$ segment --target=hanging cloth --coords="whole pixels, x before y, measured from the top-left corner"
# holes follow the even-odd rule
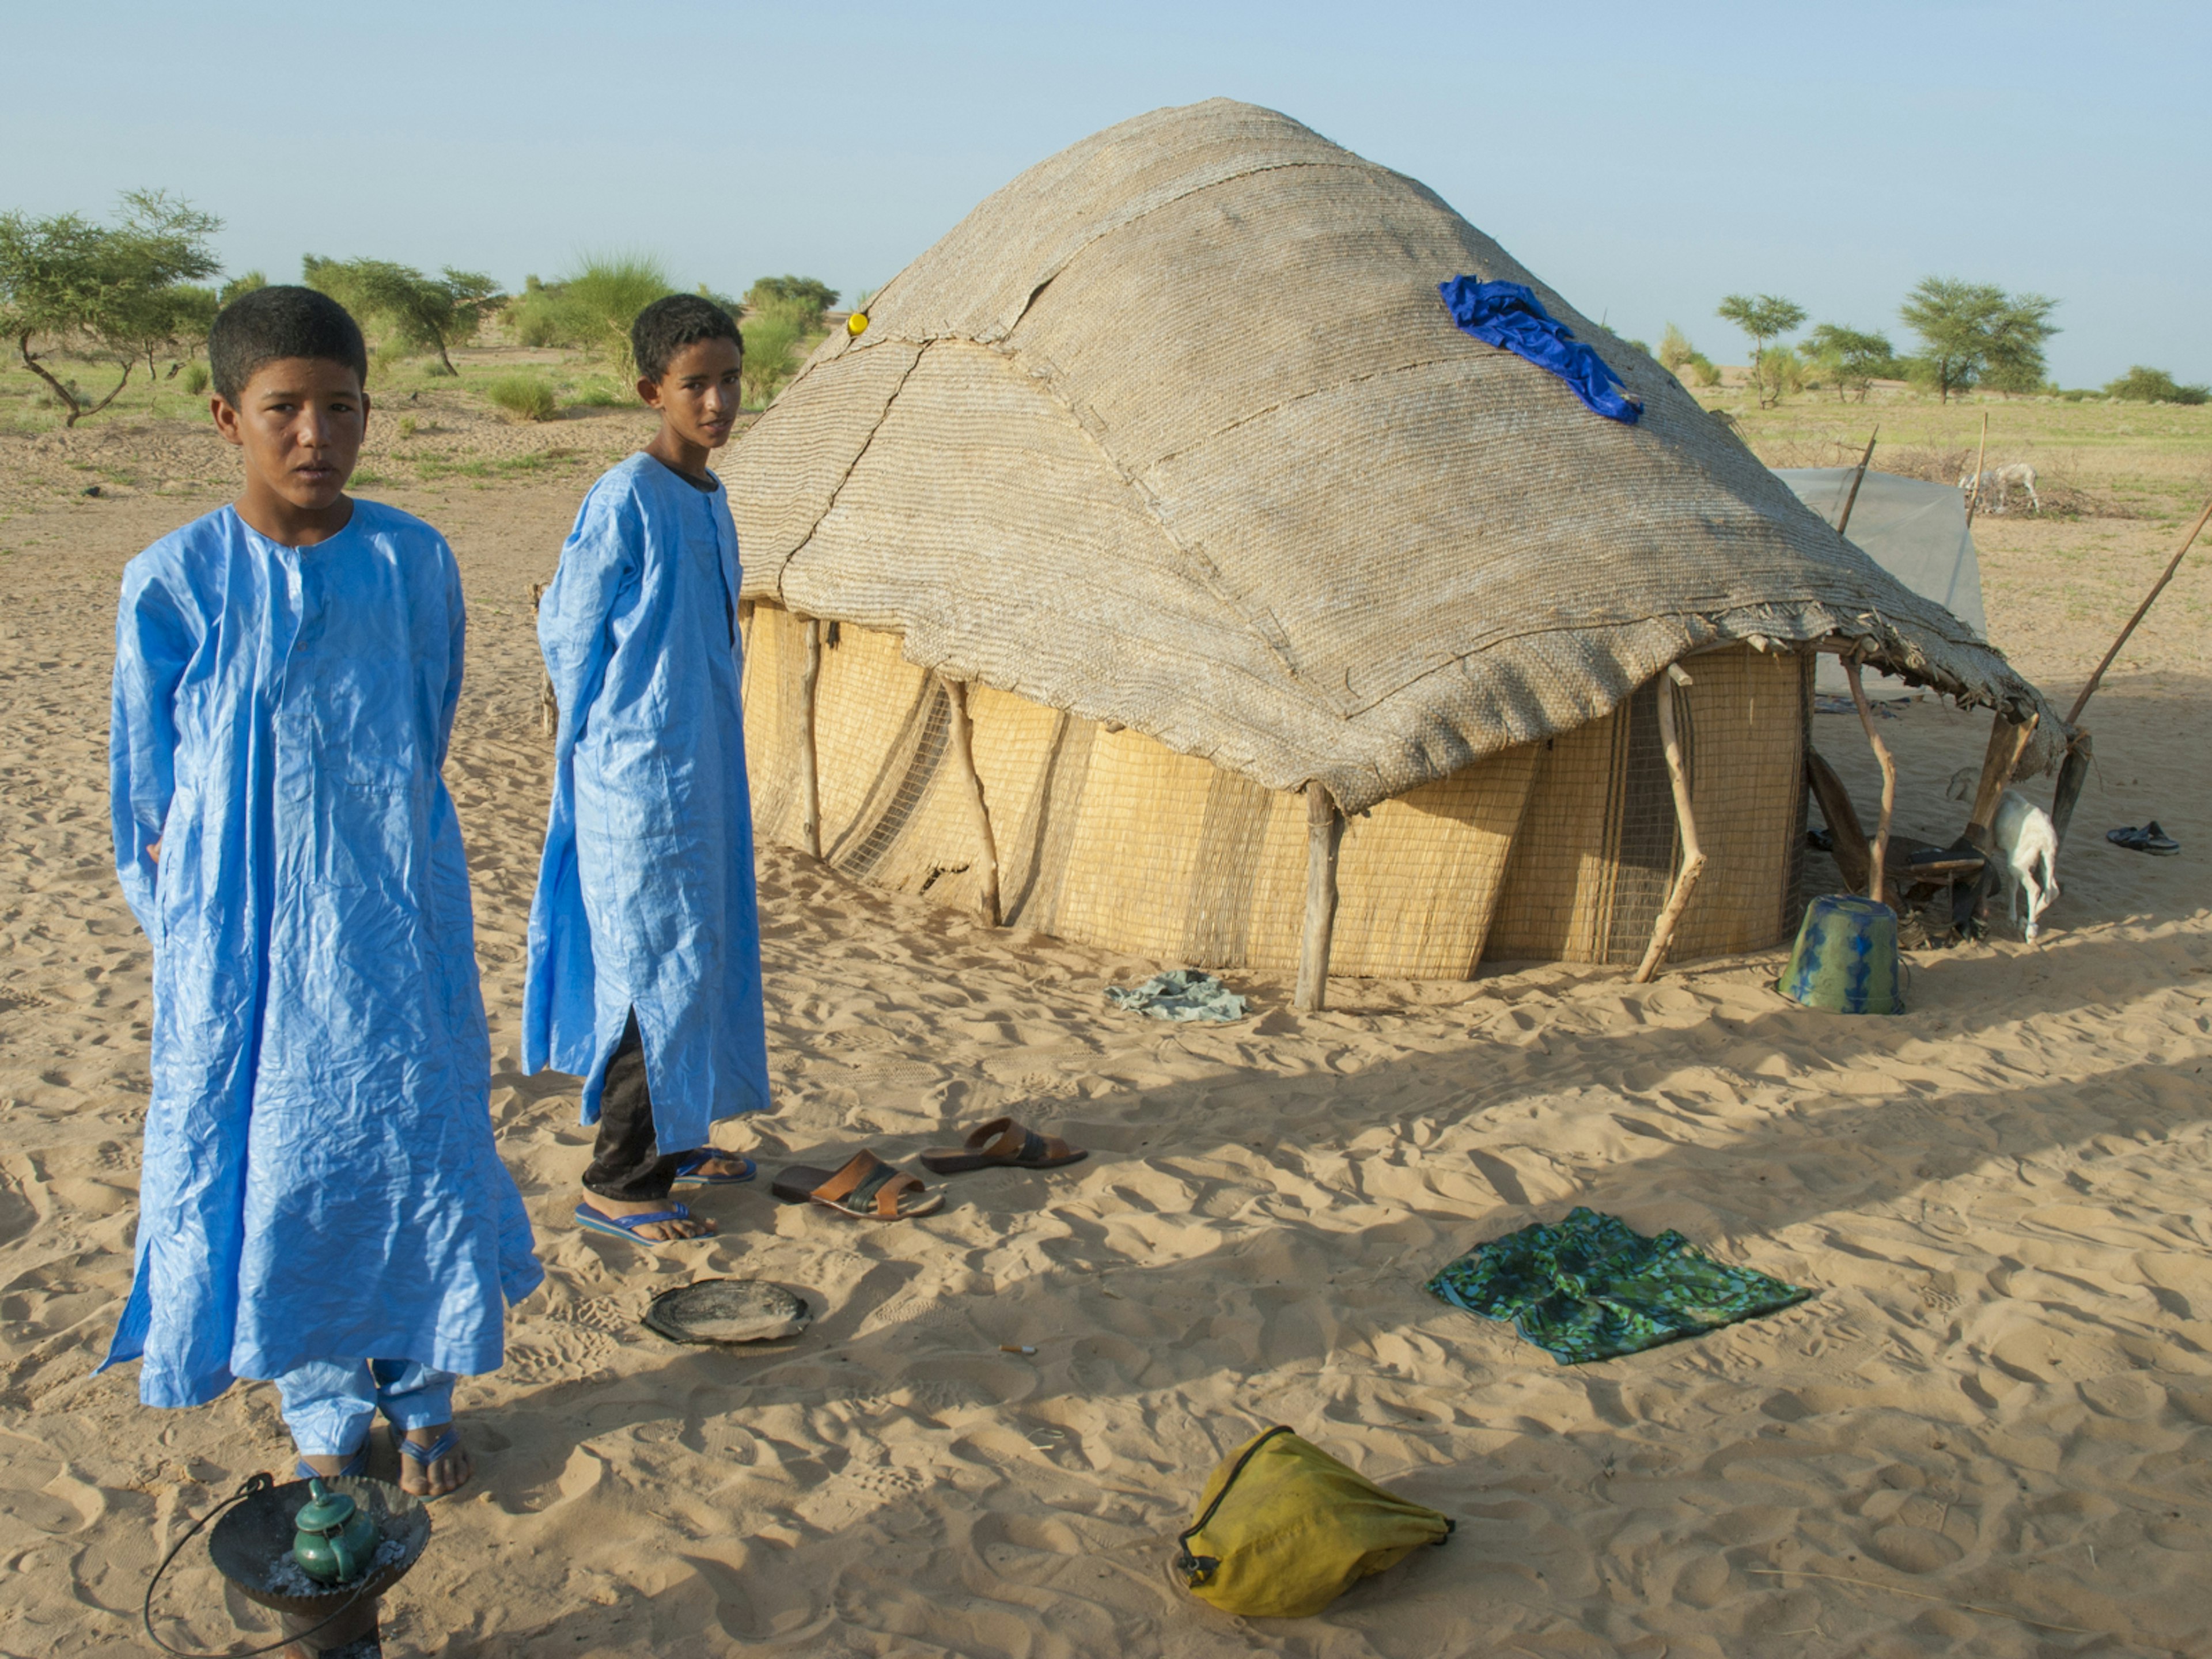
[[[1512,351],[1561,378],[1588,408],[1609,418],[1632,424],[1639,419],[1643,405],[1614,389],[1625,384],[1589,345],[1577,340],[1570,329],[1553,318],[1527,285],[1508,282],[1484,282],[1463,274],[1439,285],[1439,291],[1459,328],[1489,344]]]

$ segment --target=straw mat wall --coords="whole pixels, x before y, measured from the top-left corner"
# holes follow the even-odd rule
[[[1332,971],[1350,976],[1464,977],[1485,955],[1632,963],[1641,955],[1679,854],[1668,781],[1657,752],[1655,695],[1649,687],[1616,712],[1547,744],[1517,744],[1351,818],[1343,842]],[[976,760],[1000,850],[1006,921],[1174,963],[1288,973],[1296,966],[1305,894],[1306,803],[1297,793],[1272,790],[1146,737],[979,685],[969,689]],[[821,657],[816,726],[823,857],[849,875],[953,904],[974,903],[975,848],[950,738],[949,701],[936,677],[905,659],[897,636],[842,623]],[[1692,746],[1693,794],[1711,865],[1678,935],[1675,958],[1767,945],[1783,935],[1802,812],[1804,659],[1732,648],[1692,659],[1694,685],[1680,704]],[[747,742],[757,834],[789,844],[798,840],[797,760],[805,624],[780,606],[755,602],[745,622]]]

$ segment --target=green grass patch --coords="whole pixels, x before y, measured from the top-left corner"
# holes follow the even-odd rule
[[[516,419],[527,422],[543,422],[552,418],[557,409],[557,396],[552,385],[538,376],[520,373],[500,375],[483,383],[483,393],[494,405]]]

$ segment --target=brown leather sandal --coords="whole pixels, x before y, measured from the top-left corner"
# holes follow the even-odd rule
[[[998,1166],[1044,1170],[1070,1164],[1087,1158],[1087,1151],[1072,1148],[1061,1139],[1040,1135],[1006,1116],[985,1123],[969,1134],[961,1148],[936,1149],[922,1153],[920,1161],[934,1174],[947,1175]]]
[[[811,1166],[798,1165],[787,1168],[770,1183],[773,1194],[786,1202],[813,1202],[858,1219],[888,1221],[912,1218],[933,1213],[943,1206],[944,1195],[863,1150],[835,1172]]]

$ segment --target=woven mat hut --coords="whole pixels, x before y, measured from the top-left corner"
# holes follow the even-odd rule
[[[1844,543],[1656,363],[1588,319],[1427,189],[1267,109],[1217,100],[1135,118],[1051,156],[990,197],[875,296],[864,334],[832,337],[737,447],[726,471],[744,552],[747,726],[757,830],[872,882],[979,907],[1008,922],[1180,964],[1288,971],[1320,948],[1326,975],[1464,977],[1486,957],[1630,963],[1644,955],[1682,852],[1661,726],[1674,725],[1709,868],[1673,939],[1676,958],[1770,945],[1796,924],[1812,650],[1838,649],[2015,721],[2046,714],[2039,696],[1971,629]],[[1645,410],[1634,426],[1593,415],[1554,375],[1455,327],[1437,285],[1459,273],[1524,283],[1622,376]]]

